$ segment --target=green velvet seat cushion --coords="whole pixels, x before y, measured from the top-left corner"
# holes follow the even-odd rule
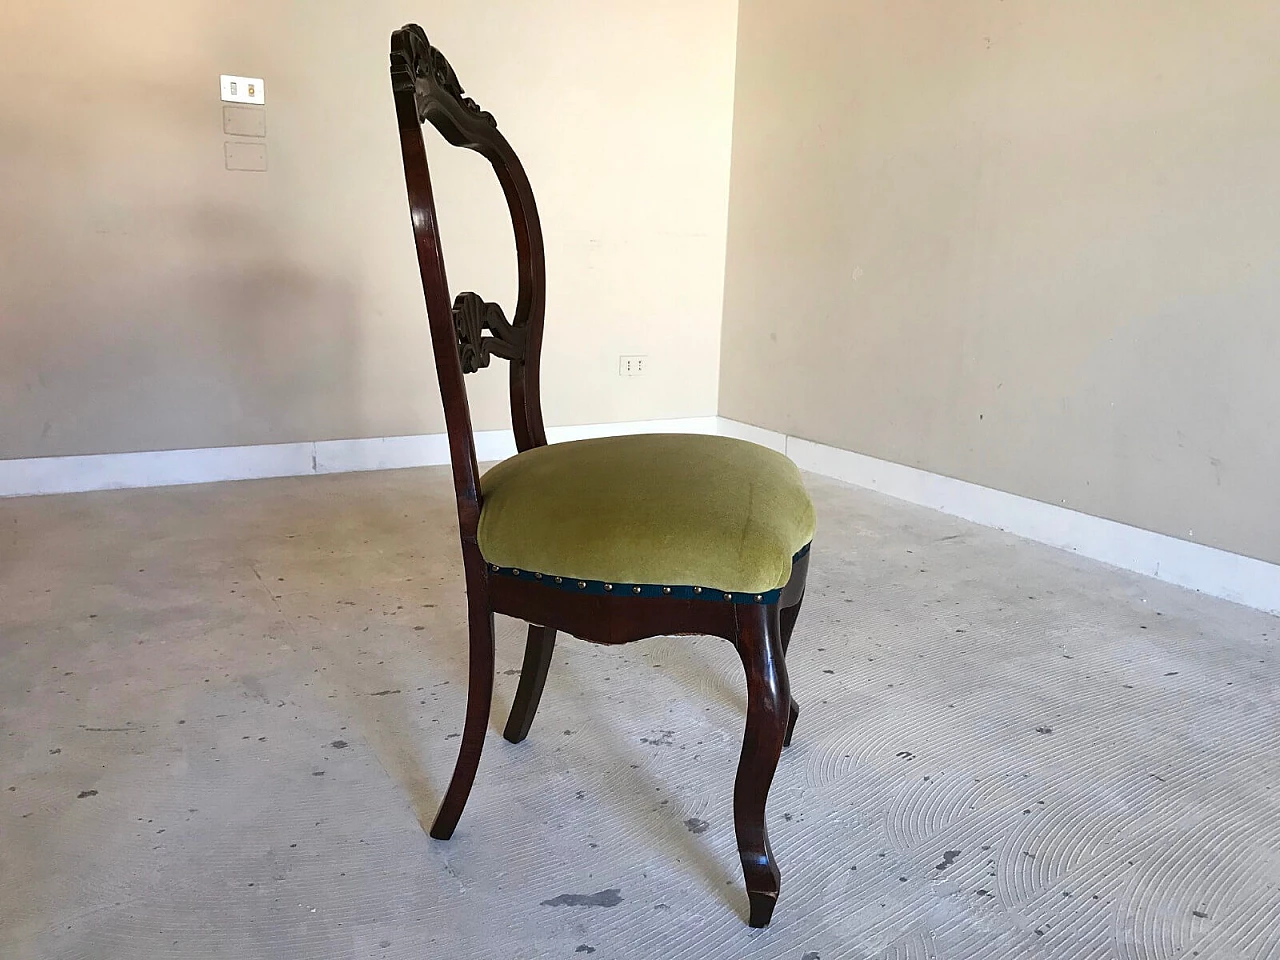
[[[549,445],[524,452],[490,469],[482,479],[483,504],[478,533],[480,552],[490,564],[569,579],[612,583],[699,586],[722,591],[763,594],[787,583],[794,556],[811,541],[815,528],[815,513],[796,466],[782,454],[746,441],[717,436],[653,434],[603,438]]]

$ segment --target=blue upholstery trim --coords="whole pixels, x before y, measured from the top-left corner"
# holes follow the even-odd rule
[[[779,600],[782,592],[780,588],[758,594],[722,591],[698,586],[621,583],[608,583],[596,580],[580,580],[521,569],[489,564],[489,572],[496,575],[534,581],[558,589],[577,594],[611,596],[662,597],[680,599],[696,599],[738,603],[753,603],[772,604]],[[807,544],[793,556],[793,564],[809,552],[811,544]]]

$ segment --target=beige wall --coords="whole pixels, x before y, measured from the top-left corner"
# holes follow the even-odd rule
[[[763,426],[1268,560],[1280,561],[1280,7],[1272,0],[1077,0],[1052,4],[1027,0],[742,0],[740,14],[720,413]]]
[[[450,57],[469,92],[493,113],[528,167],[545,224],[549,285],[543,383],[549,424],[715,414],[737,4],[731,0],[553,0],[504,2],[349,0],[8,0],[0,15],[0,458],[423,433],[443,428],[409,226],[387,67],[389,32],[416,19]],[[483,160],[429,140],[452,284],[514,306],[514,251],[499,188]],[[266,78],[269,173],[230,173],[223,168],[219,73]],[[480,429],[505,426],[504,364],[474,377],[473,408]],[[617,376],[618,354],[649,354],[650,374],[634,380]]]

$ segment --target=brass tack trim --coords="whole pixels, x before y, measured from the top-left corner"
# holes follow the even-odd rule
[[[727,592],[725,593],[724,594],[724,598],[727,602],[728,601],[732,600],[732,594]]]
[[[702,588],[696,585],[693,589],[695,594],[699,594],[702,592]]]
[[[513,568],[512,573],[515,576],[520,576],[520,570],[517,568]]]
[[[640,594],[641,592],[641,587],[639,586],[633,586],[633,593],[636,594]]]
[[[762,601],[762,595],[758,594],[754,596],[754,598],[757,603]]]
[[[579,581],[578,584],[579,589],[585,589],[587,585],[585,581]]]
[[[501,568],[497,565],[492,563],[491,568],[493,572],[498,572]]]
[[[607,583],[603,585],[606,591],[612,591],[614,585]]]
[[[555,579],[555,583],[560,585],[563,581],[561,577],[556,577]]]
[[[669,586],[665,586],[662,588],[664,595],[668,595],[671,593],[671,589]]]
[[[535,573],[535,579],[541,580],[544,576],[540,573]]]

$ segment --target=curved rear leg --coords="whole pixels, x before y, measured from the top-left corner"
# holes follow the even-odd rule
[[[432,838],[447,840],[453,833],[468,798],[480,760],[491,706],[494,671],[494,622],[493,613],[474,601],[469,608],[469,678],[467,707],[459,754],[450,783],[430,831]]]
[[[517,691],[503,735],[510,743],[521,743],[527,736],[537,711],[554,651],[555,639],[555,629],[530,624],[524,659]]]
[[[793,630],[801,607],[803,595],[792,606],[782,609],[780,613],[781,647],[784,658],[788,650]],[[784,741],[784,746],[789,746],[792,741],[793,731],[799,715],[799,708],[793,696],[789,698],[789,716]]]
[[[762,928],[769,923],[780,891],[780,874],[769,845],[765,819],[767,796],[781,751],[786,731],[790,696],[777,606],[757,607],[742,605],[739,609],[737,646],[747,677],[748,705],[745,735],[734,789],[734,810],[736,834],[750,905],[749,925]]]

